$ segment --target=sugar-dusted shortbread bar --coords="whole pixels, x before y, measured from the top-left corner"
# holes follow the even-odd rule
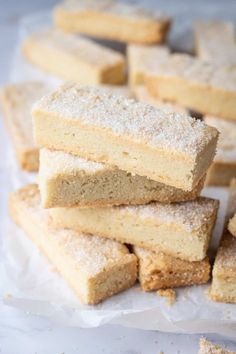
[[[147,205],[131,206],[120,206],[104,208],[56,208],[50,209],[53,225],[57,227],[63,227],[76,230],[80,230],[89,233],[93,233],[125,243],[153,250],[158,250],[175,257],[190,261],[199,261],[205,258],[216,217],[219,201],[207,198],[200,197],[193,201],[170,204],[152,203]]]
[[[185,54],[174,54],[169,56],[166,60],[158,64],[155,70],[146,75],[146,84],[151,94],[165,100],[169,100],[203,114],[207,114],[212,115],[226,119],[231,119],[236,120],[236,69],[228,67],[216,65],[215,63],[201,60]]]
[[[205,177],[202,178],[197,186],[192,191],[188,192],[154,181],[142,176],[134,175],[110,165],[94,162],[60,151],[54,151],[43,148],[40,152],[39,186],[41,194],[42,204],[45,208],[78,206],[84,207],[104,206],[126,204],[144,204],[152,201],[156,201],[164,203],[169,203],[192,200],[199,196],[204,184]]]
[[[223,348],[223,347],[214,344],[204,338],[201,338],[200,341],[200,345],[198,354],[236,354],[236,352],[233,352]]]
[[[150,95],[145,85],[135,85],[132,90],[132,93],[133,91],[135,97],[138,101],[145,102],[158,108],[161,109],[165,110],[167,112],[173,113],[173,112],[177,113],[186,114],[188,113],[188,110],[183,107],[180,106],[171,102],[161,100],[155,97]]]
[[[236,40],[235,35],[234,24],[230,22],[210,21],[200,21],[195,24],[194,28],[195,42],[195,50],[199,58],[206,60],[212,61],[220,65],[232,66],[236,66]]]
[[[208,282],[210,275],[210,264],[207,256],[203,261],[193,262],[186,261],[169,256],[161,252],[156,252],[138,247],[134,247],[134,252],[138,259],[139,269],[138,276],[141,287],[144,291],[151,291],[160,289],[173,288],[196,284],[202,284]]]
[[[134,44],[129,44],[127,48],[128,72],[128,76],[129,84],[132,88],[136,85],[144,84],[145,80],[145,76],[148,72],[152,70],[161,62],[165,60],[169,56],[170,52],[169,47],[162,45],[155,45],[151,46]]]
[[[81,84],[90,84],[94,85],[103,84],[120,84],[124,82],[125,76],[124,65],[125,67],[125,60],[122,54],[99,44],[88,38],[71,34],[66,34],[54,29],[44,29],[32,34],[23,42],[22,49],[25,58],[40,68],[64,80],[78,82]]]
[[[228,186],[232,178],[236,176],[236,122],[219,119],[217,117],[205,116],[204,120],[207,124],[216,128],[220,133],[218,142],[217,147],[217,152],[213,162],[209,169],[207,173],[206,183],[207,185],[224,186]]]
[[[73,2],[65,1],[58,5],[54,10],[54,21],[56,26],[67,32],[75,32],[82,33],[89,36],[105,39],[109,39],[126,42],[150,44],[163,42],[169,29],[171,21],[169,17],[162,13],[155,10],[150,10],[143,8],[139,5],[116,1],[108,0],[78,0]]]
[[[225,226],[222,237],[213,268],[213,276],[211,289],[210,294],[211,298],[216,301],[230,303],[236,303],[236,237],[232,236],[227,229],[229,219],[236,213],[236,179],[234,179],[230,185],[228,208],[226,215]]]
[[[2,110],[2,115],[8,129],[10,137],[12,141],[19,166],[28,171],[37,171],[39,162],[39,150],[33,140],[33,132],[31,110],[34,103],[44,95],[49,92],[49,88],[44,83],[38,82],[24,82],[20,83],[13,83],[2,87],[0,94],[0,102]]]
[[[66,84],[50,95],[46,96],[35,105],[32,112],[33,118],[35,139],[40,146],[64,151],[91,160],[115,165],[121,169],[141,176],[145,176],[156,181],[185,190],[192,190],[203,176],[211,163],[215,154],[218,133],[216,129],[208,126],[200,121],[183,114],[166,112],[144,103],[102,92],[93,87],[81,87],[75,84]]]
[[[231,211],[229,215],[228,229],[232,235],[236,237],[236,178],[234,178],[231,180],[230,187],[230,195]]]
[[[137,266],[135,255],[129,253],[127,247],[114,241],[103,238],[93,235],[86,235],[81,233],[63,229],[57,230],[53,229],[49,224],[49,215],[47,210],[43,209],[40,204],[40,196],[36,185],[28,185],[10,195],[9,206],[12,219],[21,227],[37,246],[48,258],[69,285],[75,292],[83,303],[90,304],[95,304],[115,294],[132,286],[136,280]]]

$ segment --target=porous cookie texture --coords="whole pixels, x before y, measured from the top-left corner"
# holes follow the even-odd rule
[[[88,233],[95,233],[102,236],[114,239],[120,242],[138,246],[153,250],[158,250],[175,257],[190,261],[199,261],[205,258],[216,217],[218,206],[218,201],[207,198],[200,197],[195,200],[181,203],[168,204],[156,203],[151,203],[146,205],[128,206],[123,206],[96,208],[54,208],[50,209],[50,214],[52,218],[52,222],[55,227],[63,227],[76,230],[81,230]]]
[[[217,117],[205,116],[204,120],[207,124],[216,128],[220,133],[217,146],[217,152],[213,162],[209,169],[207,173],[206,183],[207,185],[224,186],[228,186],[232,178],[236,176],[236,124],[234,121],[230,121],[222,120]]]
[[[164,203],[171,203],[195,199],[200,193],[204,185],[205,177],[202,178],[197,186],[192,191],[188,192],[154,181],[142,176],[135,175],[106,164],[93,162],[61,151],[54,151],[43,148],[40,152],[39,186],[41,194],[42,205],[47,208],[79,206],[80,207],[93,207],[126,204],[145,204],[155,200]]]
[[[143,8],[139,5],[117,1],[107,0],[82,0],[70,2],[65,1],[54,8],[54,21],[56,26],[67,32],[76,32],[85,34],[89,36],[126,42],[150,44],[163,42],[169,29],[171,21],[169,17],[162,13],[155,10],[150,10]]]
[[[35,104],[32,112],[33,116],[35,140],[40,146],[65,151],[93,161],[107,163],[116,166],[125,171],[143,176],[168,185],[190,191],[196,186],[205,173],[213,159],[215,152],[218,133],[216,129],[208,126],[204,123],[185,114],[171,113],[137,101],[102,92],[98,88],[90,87],[84,87],[74,84],[68,84],[63,86],[51,95],[46,96]]]
[[[116,51],[101,45],[88,38],[71,34],[67,34],[52,28],[41,30],[32,34],[23,42],[22,49],[25,58],[41,69],[64,80],[86,84],[96,85],[101,84],[120,84],[124,82],[125,76],[124,65],[125,67],[125,60],[123,55]]]
[[[216,65],[214,62],[205,61],[185,54],[174,54],[169,56],[166,60],[158,64],[154,70],[146,76],[146,84],[151,94],[165,100],[169,100],[179,104],[203,114],[207,114],[212,115],[226,119],[236,120],[236,69],[234,68]]]
[[[10,195],[9,203],[10,213],[13,220],[21,227],[37,246],[48,258],[69,285],[75,292],[83,303],[90,304],[96,304],[115,294],[132,286],[136,280],[137,274],[137,261],[135,255],[130,254],[127,247],[117,242],[93,235],[89,235],[64,229],[56,230],[50,226],[50,218],[47,210],[43,209],[40,204],[40,195],[36,185],[28,185]]]
[[[228,203],[228,208],[226,216],[225,227],[215,261],[213,268],[213,277],[211,289],[210,294],[211,298],[216,301],[232,303],[236,303],[236,241],[236,237],[232,236],[227,229],[228,222],[230,218],[236,211],[236,179],[231,182],[230,188],[230,195]]]
[[[151,291],[161,289],[173,288],[196,284],[202,284],[208,282],[210,275],[210,264],[207,256],[203,261],[193,262],[186,261],[166,255],[162,252],[154,251],[138,247],[134,247],[134,252],[138,259],[139,269],[138,276],[141,287],[145,291]]]
[[[2,110],[2,115],[10,136],[20,168],[29,171],[37,171],[39,163],[39,150],[33,139],[33,132],[31,110],[34,103],[44,95],[49,92],[49,87],[41,82],[32,82],[28,82],[14,83],[6,85],[1,89],[0,96],[0,102]]]

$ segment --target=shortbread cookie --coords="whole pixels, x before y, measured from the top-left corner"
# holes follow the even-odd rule
[[[220,133],[218,142],[217,147],[217,152],[213,162],[209,169],[207,173],[206,183],[207,185],[224,186],[228,186],[232,178],[236,176],[236,122],[232,121],[221,120],[216,117],[205,116],[204,120],[207,124],[216,128]]]
[[[166,255],[161,252],[155,252],[142,248],[134,247],[134,252],[138,258],[139,268],[139,272],[138,276],[141,286],[144,291],[149,291],[179,287],[196,284],[202,284],[208,282],[210,275],[210,264],[208,258],[197,262],[192,262],[186,261]]]
[[[109,0],[79,0],[71,2],[65,1],[54,9],[54,19],[55,25],[65,31],[82,33],[89,36],[105,39],[110,39],[119,41],[148,44],[155,43],[159,43],[164,41],[170,26],[170,18],[162,13],[155,10],[148,10],[143,8],[136,4],[131,4]]]
[[[23,169],[29,171],[37,171],[39,163],[39,150],[33,139],[33,132],[31,110],[33,104],[44,95],[49,92],[49,88],[44,84],[40,82],[21,82],[23,83],[8,84],[1,89],[0,97],[0,101],[2,109],[2,114],[10,135],[13,145],[19,166]]]
[[[198,354],[236,354],[236,352],[229,351],[221,347],[222,346],[215,345],[204,338],[201,338],[200,341],[200,346]]]
[[[165,100],[169,100],[176,103],[203,114],[207,114],[212,115],[226,119],[236,119],[236,69],[219,66],[213,63],[205,61],[183,54],[172,54],[163,62],[158,64],[155,70],[146,75],[146,84],[151,94]]]
[[[57,227],[63,227],[75,230],[80,230],[89,233],[93,233],[116,240],[120,242],[138,246],[153,250],[158,250],[175,257],[190,261],[199,261],[205,258],[216,217],[218,206],[218,201],[207,198],[200,197],[193,201],[171,204],[152,203],[147,205],[131,206],[121,206],[105,208],[58,208],[50,209],[53,225]]]
[[[232,66],[236,66],[236,42],[233,23],[227,22],[211,21],[205,22],[201,21],[196,23],[194,27],[195,43],[195,47],[197,55],[202,59],[206,60],[211,61],[220,65]]]
[[[199,196],[204,184],[205,177],[202,178],[197,186],[192,191],[188,192],[169,186],[160,183],[141,176],[131,174],[127,172],[106,164],[92,162],[64,152],[45,149],[41,149],[40,154],[39,185],[43,207],[48,208],[78,206],[82,207],[91,206],[104,206],[126,204],[145,204],[154,201],[165,203],[169,203],[192,200]]]
[[[226,217],[225,227],[218,251],[216,257],[213,269],[213,277],[211,289],[210,294],[212,300],[229,303],[236,303],[236,237],[232,236],[227,229],[228,222],[231,217],[235,214],[236,210],[236,178],[231,182],[230,188],[228,206]]]
[[[141,85],[135,85],[132,90],[136,99],[139,101],[147,103],[156,107],[160,109],[162,109],[168,112],[174,112],[184,114],[188,114],[188,110],[176,104],[170,102],[164,101],[150,95],[146,87],[147,86]]]
[[[130,254],[127,247],[116,242],[92,235],[88,235],[68,230],[55,230],[49,224],[49,218],[48,211],[43,209],[40,204],[40,196],[36,185],[29,185],[11,194],[9,203],[11,216],[16,223],[22,228],[38,247],[44,253],[75,292],[83,303],[90,304],[95,304],[115,294],[132,286],[136,279],[137,267],[135,255]]]
[[[22,49],[25,57],[36,66],[64,80],[78,82],[81,84],[87,84],[96,85],[104,83],[111,84],[119,84],[124,82],[125,76],[124,66],[125,64],[124,56],[120,53],[96,43],[90,39],[79,36],[68,34],[52,29],[47,29],[34,33],[24,41]]]
[[[46,96],[35,105],[33,110],[34,130],[36,142],[42,147],[65,151],[93,161],[107,163],[118,167],[123,170],[178,188],[190,191],[195,187],[206,172],[214,157],[218,133],[216,129],[208,126],[204,123],[186,115],[169,113],[158,109],[150,105],[110,94],[102,93],[95,87],[82,87],[72,84],[66,84],[51,95]]]
[[[232,235],[236,237],[236,178],[234,178],[231,180],[230,187],[230,195],[231,211],[229,214],[229,218],[228,229]]]
[[[164,61],[169,55],[170,51],[168,47],[166,46],[157,45],[149,46],[133,44],[130,44],[127,48],[128,66],[129,84],[132,88],[136,85],[144,84],[145,80],[145,76],[148,72],[154,70],[158,63]]]

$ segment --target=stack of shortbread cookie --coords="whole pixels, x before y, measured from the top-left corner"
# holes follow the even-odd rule
[[[84,303],[96,303],[111,295],[129,287],[136,281],[138,260],[138,277],[144,291],[208,282],[210,267],[207,257],[207,251],[216,217],[218,205],[218,201],[207,198],[199,197],[206,173],[214,157],[218,133],[217,130],[183,113],[175,113],[168,111],[93,87],[83,87],[77,84],[66,84],[53,93],[45,96],[35,104],[32,112],[35,142],[40,146],[39,189],[34,185],[26,187],[11,195],[10,208],[13,219],[20,224],[45,253],[76,292]],[[127,244],[132,246],[132,254],[128,251]]]
[[[189,285],[206,283],[210,277],[210,265],[207,254],[218,209],[218,201],[200,196],[208,172],[212,170],[212,162],[215,156],[218,132],[214,125],[221,131],[220,125],[211,123],[214,118],[208,117],[203,121],[190,117],[188,109],[194,110],[205,115],[214,115],[226,119],[235,119],[235,82],[233,63],[226,65],[222,56],[220,63],[201,56],[207,47],[198,40],[199,59],[186,54],[171,54],[169,48],[163,44],[170,25],[170,18],[162,14],[143,10],[136,5],[120,4],[109,0],[97,1],[71,1],[58,6],[53,13],[56,28],[40,30],[25,40],[22,47],[25,58],[35,66],[61,79],[76,82],[63,84],[60,88],[55,89],[44,83],[28,82],[7,85],[2,91],[1,100],[5,118],[11,134],[20,166],[29,171],[39,171],[38,185],[28,185],[11,194],[9,203],[11,216],[45,254],[84,304],[95,304],[123,290],[130,288],[138,279],[143,290],[147,291],[172,288]],[[83,35],[127,42],[128,86],[117,86],[125,82],[125,56]],[[225,289],[219,264],[223,255],[218,255],[214,267],[212,293],[213,300],[236,301],[233,296],[217,296],[217,288]],[[223,238],[219,254],[229,254],[228,241]],[[217,119],[217,123],[228,124],[234,140],[233,123]],[[227,278],[230,266],[234,261],[234,251],[225,273]],[[234,222],[232,218],[230,229],[234,229]],[[226,31],[230,38],[230,30],[226,25]],[[233,287],[236,282],[232,281],[228,287]],[[214,46],[208,50],[214,52]]]

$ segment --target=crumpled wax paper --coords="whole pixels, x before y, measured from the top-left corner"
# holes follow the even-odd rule
[[[82,305],[64,281],[54,270],[45,257],[41,255],[35,246],[25,235],[6,215],[5,209],[2,214],[4,227],[3,248],[3,256],[0,262],[0,288],[6,304],[19,308],[27,312],[49,317],[54,321],[67,325],[83,327],[93,327],[108,323],[114,323],[137,328],[170,332],[189,333],[208,333],[213,332],[234,338],[236,331],[236,305],[216,303],[209,300],[207,293],[210,285],[188,287],[177,290],[177,299],[173,306],[169,307],[165,304],[167,299],[159,297],[156,293],[145,293],[141,291],[138,285],[129,290],[115,296],[96,306],[88,306]],[[58,86],[60,81],[33,67],[23,59],[18,46],[14,54],[10,80],[15,81],[35,80],[39,79],[48,81]],[[9,191],[20,187],[27,183],[36,181],[36,175],[23,172],[18,169],[12,149],[10,145],[5,148],[9,163],[8,170],[0,170],[0,177],[5,183],[5,187]],[[221,204],[212,242],[210,254],[214,254],[222,231],[225,209],[228,195],[227,188],[204,188],[203,195],[219,199]],[[44,13],[27,18],[22,22],[20,30],[20,41],[29,31],[48,25],[51,16]],[[177,36],[181,32],[180,28],[177,32]],[[6,174],[11,177],[6,179]]]

